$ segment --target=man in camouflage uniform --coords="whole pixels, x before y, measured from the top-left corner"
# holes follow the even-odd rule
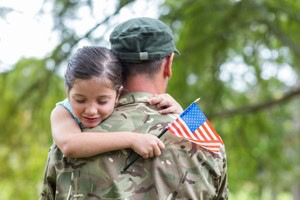
[[[60,150],[54,144],[50,150],[40,199],[55,199],[59,200],[76,199],[132,199],[136,200],[145,199],[153,200],[158,199],[162,200],[177,199],[198,199],[202,200],[219,199],[228,199],[226,154],[223,146],[220,154],[215,154],[192,143],[176,137],[167,131],[161,139],[166,147],[160,156],[149,159],[139,159],[125,171],[122,170],[135,154],[130,150],[123,150],[104,153],[89,158],[77,159],[64,157]],[[110,117],[101,123],[98,127],[87,130],[105,132],[128,131],[158,135],[166,128],[167,124],[173,121],[177,116],[159,114],[157,107],[149,105],[146,101],[154,94],[165,93],[168,78],[172,75],[171,69],[174,52],[178,53],[175,47],[171,30],[161,21],[148,18],[136,18],[128,21],[117,26],[112,33],[110,39],[112,49],[124,64],[126,75],[124,87],[126,93],[120,98],[120,103]]]

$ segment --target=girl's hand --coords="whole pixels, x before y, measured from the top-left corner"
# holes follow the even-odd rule
[[[161,149],[162,151],[165,147],[165,146],[161,140],[157,137],[151,134],[145,134],[135,133],[132,138],[130,147],[138,154],[144,158],[144,159],[151,158],[154,156],[159,156],[161,153]]]
[[[172,113],[179,114],[183,112],[183,110],[181,106],[179,104],[173,97],[168,94],[158,94],[160,95],[155,95],[151,98],[149,99],[148,103],[151,105],[155,105],[159,108],[161,108],[161,110],[159,112],[162,114],[167,114]]]

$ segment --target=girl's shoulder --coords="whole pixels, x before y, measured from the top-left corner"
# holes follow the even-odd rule
[[[57,103],[56,102],[56,106],[62,106],[66,108],[71,114],[72,116],[79,125],[81,124],[80,120],[75,116],[72,110],[72,108],[70,102],[68,98],[66,98],[66,99]]]

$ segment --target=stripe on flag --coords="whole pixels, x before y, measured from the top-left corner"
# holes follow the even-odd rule
[[[181,138],[186,139],[194,143],[199,145],[208,150],[215,153],[219,153],[220,149],[224,144],[222,140],[204,114],[195,102],[194,102],[172,123],[168,125],[168,130],[174,135]]]

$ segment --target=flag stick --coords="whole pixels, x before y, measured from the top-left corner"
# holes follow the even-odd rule
[[[135,156],[133,160],[127,165],[124,167],[123,172],[124,172],[135,162],[140,158],[141,158],[141,156],[137,154],[135,154]],[[162,137],[166,132],[168,129],[167,128],[163,130],[158,136],[158,138]]]
[[[158,138],[162,137],[166,132],[168,129],[167,128],[163,130],[158,136]]]
[[[196,103],[202,98],[200,97],[198,98],[194,101]]]

